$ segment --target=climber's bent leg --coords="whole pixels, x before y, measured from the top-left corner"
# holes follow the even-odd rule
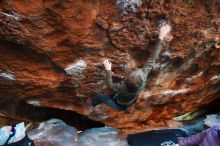
[[[114,99],[110,97],[105,95],[105,94],[101,92],[101,94],[100,92],[96,98],[98,97],[101,101],[103,103],[107,105],[116,110],[120,110],[118,111],[122,110],[126,110],[118,104],[116,103]]]
[[[98,95],[92,98],[91,106],[92,104],[92,106],[96,106],[102,103],[102,101],[100,99],[100,92]]]

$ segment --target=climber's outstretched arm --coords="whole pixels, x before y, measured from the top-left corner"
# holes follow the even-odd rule
[[[167,38],[167,36],[170,32],[171,30],[171,26],[169,24],[165,23],[160,27],[159,34],[159,36],[157,40],[156,47],[154,51],[150,56],[146,63],[145,64],[143,68],[143,71],[145,75],[145,77],[146,79],[151,70],[155,67],[156,61],[158,58],[162,48],[163,47],[165,38]]]
[[[121,85],[120,83],[113,83],[112,79],[112,75],[111,66],[112,66],[111,62],[107,59],[103,61],[104,66],[106,71],[106,80],[108,88],[113,92],[117,92],[119,88]]]

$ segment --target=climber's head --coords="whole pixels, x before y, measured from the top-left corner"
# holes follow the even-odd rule
[[[129,74],[126,79],[126,86],[131,90],[136,90],[142,86],[144,81],[143,73],[142,73],[141,69],[137,69],[135,70],[130,73]]]

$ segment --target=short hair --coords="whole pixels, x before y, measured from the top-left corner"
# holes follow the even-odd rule
[[[142,86],[142,85],[144,81],[143,74],[141,69],[137,69],[135,70],[130,73],[129,74],[126,79],[126,86],[131,90],[135,90]]]

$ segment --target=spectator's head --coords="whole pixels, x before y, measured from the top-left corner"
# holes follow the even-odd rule
[[[135,70],[130,73],[129,74],[126,79],[126,86],[131,90],[136,90],[142,86],[144,81],[143,73],[142,73],[141,69],[137,69]]]

